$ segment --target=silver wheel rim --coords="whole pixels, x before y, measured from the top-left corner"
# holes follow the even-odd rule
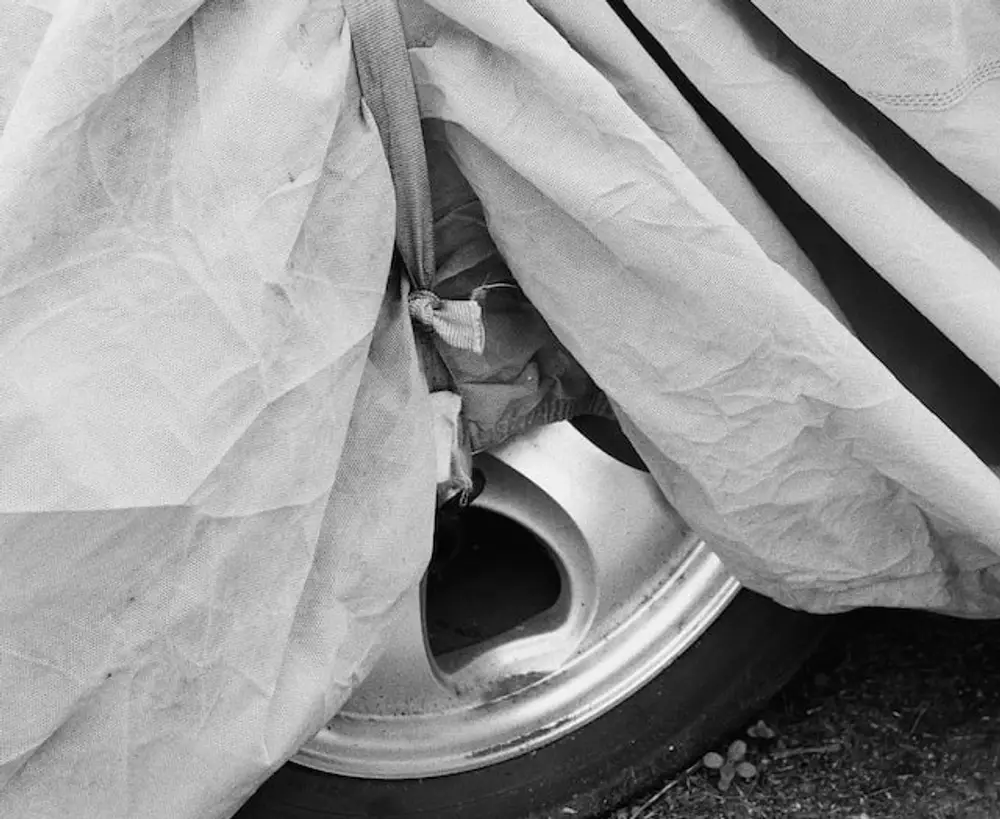
[[[614,708],[676,660],[722,612],[740,588],[714,554],[693,534],[661,495],[649,475],[626,466],[603,452],[566,422],[542,427],[477,460],[486,477],[486,488],[474,505],[516,521],[546,545],[562,579],[559,599],[553,607],[500,636],[444,657],[432,657],[423,623],[423,589],[415,589],[401,605],[400,616],[379,663],[337,716],[299,751],[292,761],[327,772],[359,778],[406,779],[466,772],[512,759],[567,735]]]

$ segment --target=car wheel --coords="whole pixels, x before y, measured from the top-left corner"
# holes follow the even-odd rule
[[[241,819],[332,819],[361,816],[502,819],[557,816],[596,816],[685,765],[710,742],[748,717],[789,678],[818,640],[821,619],[783,608],[741,588],[664,499],[613,421],[590,418],[541,427],[476,460],[485,480],[483,491],[461,515],[461,536],[442,532],[424,584],[414,591],[380,662],[337,716],[259,790],[237,816]]]

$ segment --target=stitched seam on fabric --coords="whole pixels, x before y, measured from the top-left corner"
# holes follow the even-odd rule
[[[890,94],[871,91],[861,91],[863,95],[873,102],[889,106],[920,109],[943,109],[956,105],[972,92],[985,83],[1000,77],[1000,59],[982,64],[968,74],[958,83],[947,91],[937,92],[897,94]]]

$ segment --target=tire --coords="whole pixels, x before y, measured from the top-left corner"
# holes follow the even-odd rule
[[[690,649],[658,676],[616,708],[568,736],[521,757],[468,773],[414,780],[369,780],[330,775],[290,763],[276,773],[238,814],[239,819],[345,819],[349,817],[452,819],[539,819],[599,816],[686,766],[716,738],[739,726],[784,684],[811,653],[819,638],[821,618],[789,610],[744,589],[709,629]]]
[[[784,684],[814,648],[824,627],[824,619],[792,611],[737,586],[703,543],[677,529],[638,526],[633,545],[612,542],[614,562],[638,561],[632,577],[648,578],[651,566],[663,564],[665,581],[650,594],[652,579],[621,598],[632,619],[616,620],[603,637],[559,658],[558,669],[546,675],[512,675],[501,680],[503,690],[487,689],[493,711],[478,704],[463,713],[466,722],[478,716],[480,733],[464,744],[449,740],[449,726],[460,734],[467,723],[451,721],[446,708],[430,739],[417,734],[412,751],[389,728],[390,744],[351,761],[355,751],[350,734],[305,753],[303,764],[289,763],[264,784],[237,815],[239,819],[339,819],[349,817],[519,819],[601,815],[685,766],[714,740],[743,722]],[[552,496],[563,499],[550,514],[582,520],[614,485],[621,494],[607,509],[643,518],[655,494],[653,515],[673,515],[615,423],[593,418],[539,429],[479,464],[486,469],[486,490],[476,504],[525,522],[531,532],[546,531],[544,502]],[[559,573],[522,559],[513,575],[537,578],[550,575],[571,589],[569,610],[582,611],[588,606],[588,554],[607,548],[587,533],[587,545],[545,541],[568,567]],[[504,564],[518,561],[510,532],[499,537],[499,562],[490,565],[488,552],[476,556],[488,584],[501,583]],[[565,692],[562,708],[551,706],[539,721],[518,722],[517,697],[538,705],[548,691]],[[426,592],[415,597],[421,636],[427,634],[431,608]],[[572,636],[601,628],[596,615],[562,631]],[[643,536],[671,540],[676,559],[649,547]],[[457,595],[478,598],[473,575],[460,575]],[[449,752],[455,743],[464,753],[433,757],[435,747]],[[606,676],[588,689],[578,679],[591,679],[596,671]],[[507,531],[492,519],[483,527],[495,533]],[[571,495],[566,495],[565,471],[573,473]],[[512,694],[508,681],[530,679]],[[421,643],[429,652],[436,639],[430,635]],[[603,704],[586,712],[588,697]],[[457,617],[465,626],[471,619],[461,612]],[[519,505],[532,509],[526,519]],[[386,699],[381,689],[373,702]]]

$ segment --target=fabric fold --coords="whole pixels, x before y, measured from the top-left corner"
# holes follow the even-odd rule
[[[1000,547],[1000,486],[991,472],[786,272],[773,263],[749,234],[614,92],[613,87],[524,5],[509,26],[474,3],[432,3],[448,19],[474,21],[467,34],[450,24],[412,52],[426,114],[446,121],[450,149],[482,202],[492,234],[520,284],[560,339],[642,435],[635,438],[669,499],[712,543],[743,582],[791,605],[826,610],[855,605],[918,605],[985,616],[997,610],[992,578]],[[958,515],[978,545],[940,571],[936,549],[949,553],[950,524]],[[859,553],[872,565],[893,566],[899,582],[857,587]],[[810,572],[788,572],[785,556],[809,552]],[[747,387],[764,398],[736,416],[719,408],[740,406]],[[713,28],[700,27],[698,36],[711,37]],[[531,37],[513,38],[513,30],[531,32]]]

